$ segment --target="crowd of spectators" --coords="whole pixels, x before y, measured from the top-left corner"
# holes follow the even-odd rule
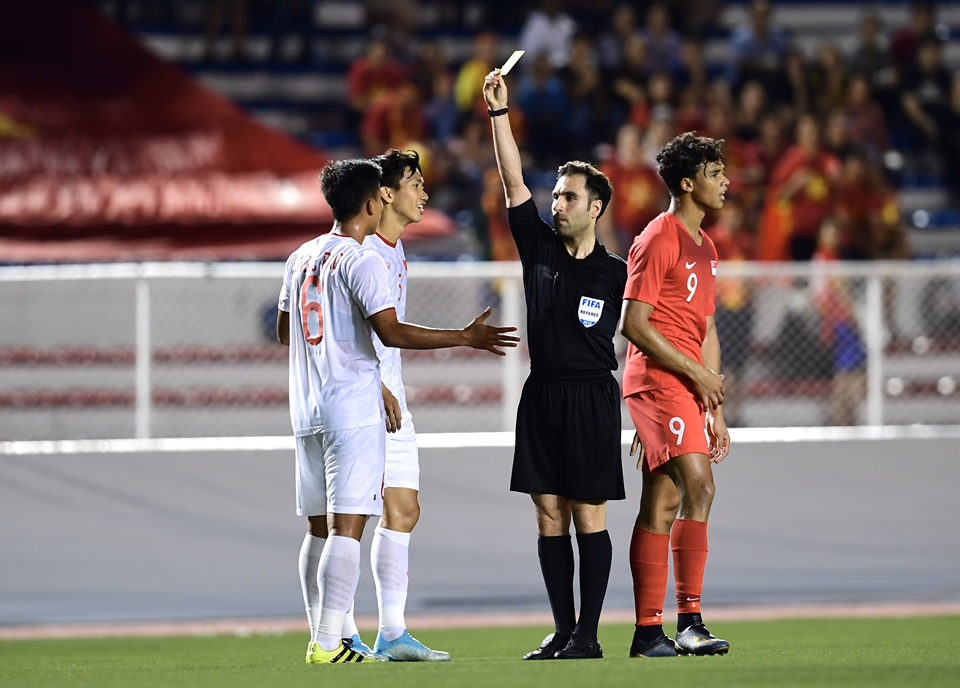
[[[817,252],[824,224],[837,231],[836,256],[852,260],[906,257],[909,252],[887,163],[892,138],[927,170],[937,171],[952,189],[960,185],[960,77],[944,66],[933,4],[914,4],[909,26],[889,33],[875,14],[863,15],[856,48],[847,55],[834,43],[824,42],[808,57],[776,23],[773,7],[765,0],[749,4],[749,20],[729,34],[725,63],[709,64],[705,57],[707,23],[683,22],[676,3],[651,4],[642,15],[631,2],[609,8],[605,26],[599,14],[565,10],[562,0],[544,0],[528,15],[515,46],[528,52],[510,79],[511,115],[533,183],[550,184],[550,171],[569,158],[598,162],[614,182],[615,198],[600,227],[606,245],[623,254],[648,221],[666,208],[666,191],[656,174],[654,155],[665,142],[682,131],[693,130],[724,139],[732,202],[744,220],[738,250],[744,259],[811,260]],[[483,76],[498,65],[506,41],[491,30],[476,34],[472,56],[454,70],[437,43],[425,42],[417,55],[404,55],[388,34],[370,41],[368,52],[349,67],[348,89],[352,123],[368,155],[392,146],[417,148],[425,160],[427,181],[436,204],[451,212],[470,208],[491,259],[513,259],[511,242],[501,241],[504,227],[487,118],[481,95]],[[716,8],[705,0],[699,17],[717,16]]]

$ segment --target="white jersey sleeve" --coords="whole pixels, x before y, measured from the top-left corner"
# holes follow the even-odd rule
[[[291,298],[293,279],[293,267],[295,263],[298,252],[294,252],[288,258],[285,265],[283,284],[279,295],[278,310],[289,313],[291,310]]]
[[[352,298],[363,315],[366,318],[395,306],[386,283],[386,266],[380,255],[368,250],[355,264],[353,269],[348,272],[348,285]]]
[[[399,239],[394,245],[378,234],[365,238],[364,247],[376,252],[384,261],[386,269],[387,285],[396,308],[398,322],[405,322],[405,312],[407,289],[407,268],[403,246]],[[374,332],[373,341],[380,364],[381,378],[384,385],[395,395],[403,411],[407,409],[405,391],[402,379],[401,350],[396,348],[385,346]]]

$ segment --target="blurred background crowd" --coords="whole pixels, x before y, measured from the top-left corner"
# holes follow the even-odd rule
[[[727,5],[715,0],[620,3],[615,0],[553,0],[473,3],[448,0],[383,0],[324,2],[305,0],[103,0],[97,5],[141,34],[145,42],[229,91],[261,118],[334,155],[376,154],[391,146],[420,151],[433,207],[448,213],[477,240],[478,258],[514,259],[481,91],[483,77],[516,48],[528,51],[510,79],[512,121],[521,143],[528,183],[538,191],[542,211],[558,165],[571,158],[597,162],[611,178],[617,193],[600,227],[606,246],[623,255],[646,223],[667,207],[666,191],[656,174],[654,157],[663,143],[684,130],[698,130],[724,141],[732,188],[724,211],[708,221],[723,260],[891,259],[944,252],[911,242],[915,230],[960,223],[953,208],[960,200],[960,72],[947,65],[953,33],[937,3],[827,6],[829,16],[790,11],[810,3],[772,4],[765,0]],[[265,73],[282,78],[298,74],[321,74],[332,87],[314,98],[244,90],[240,75]],[[899,194],[920,189],[928,203],[904,204]],[[172,37],[198,34],[191,53]]]

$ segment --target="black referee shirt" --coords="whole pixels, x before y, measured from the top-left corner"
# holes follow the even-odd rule
[[[517,246],[522,264],[527,316],[527,332],[532,372],[547,376],[576,376],[615,370],[618,366],[613,341],[619,319],[627,274],[626,261],[609,252],[597,241],[593,252],[581,260],[571,256],[554,229],[540,218],[533,198],[508,210],[509,224]]]

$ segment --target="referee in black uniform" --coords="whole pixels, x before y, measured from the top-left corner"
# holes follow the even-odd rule
[[[621,459],[620,390],[611,372],[617,368],[613,339],[619,319],[627,273],[625,261],[605,249],[596,239],[595,223],[610,201],[613,189],[607,177],[589,163],[568,162],[559,169],[551,208],[556,230],[541,219],[529,189],[524,185],[519,152],[507,117],[507,89],[498,69],[486,77],[483,93],[492,121],[496,157],[505,192],[509,223],[522,260],[531,369],[519,403],[511,490],[530,494],[536,506],[540,565],[555,620],[555,632],[523,659],[566,659],[603,657],[596,633],[611,566],[612,548],[606,525],[606,501],[625,499]],[[571,517],[576,529],[580,561],[581,612],[577,620],[573,592],[574,561],[570,530]]]

